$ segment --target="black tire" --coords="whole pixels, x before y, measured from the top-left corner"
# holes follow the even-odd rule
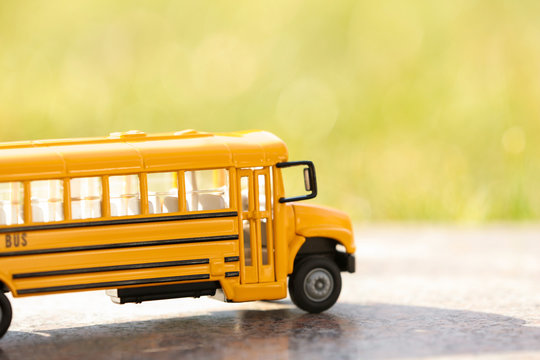
[[[12,318],[12,309],[9,301],[7,297],[6,297],[4,293],[0,293],[0,338],[4,336],[4,335],[7,331],[10,325]]]
[[[339,268],[332,259],[320,256],[313,256],[305,258],[295,265],[295,268],[289,279],[289,294],[294,304],[302,310],[312,313],[319,313],[333,306],[339,297],[341,290],[341,276]]]

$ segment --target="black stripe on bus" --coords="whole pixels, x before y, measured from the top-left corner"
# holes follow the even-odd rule
[[[7,252],[0,252],[0,257],[6,257],[30,255],[60,253],[84,251],[112,249],[139,247],[177,244],[205,242],[231,240],[237,240],[239,235],[235,234],[236,235],[228,235],[204,237],[173,239],[144,241],[93,245],[45,249],[27,250]]]
[[[237,277],[239,276],[239,272],[237,271],[233,271],[235,272],[227,272],[225,273],[225,277]]]
[[[228,256],[230,257],[225,257],[224,260],[226,262],[235,262],[239,261],[239,256]]]
[[[195,214],[187,214],[168,216],[158,216],[134,218],[124,218],[109,220],[88,221],[84,222],[58,223],[51,223],[36,225],[21,226],[5,228],[0,229],[0,233],[23,232],[39,230],[47,230],[73,228],[88,227],[131,224],[159,222],[170,221],[185,220],[206,219],[239,216],[235,210],[230,212],[199,213]]]
[[[64,275],[81,274],[101,272],[115,271],[130,270],[178,266],[191,265],[208,264],[210,259],[206,258],[207,259],[199,259],[175,261],[162,262],[146,263],[123,265],[95,267],[72,269],[51,271],[35,272],[15,274],[11,278],[16,279]]]
[[[52,292],[93,289],[126,286],[140,285],[158,283],[164,283],[195,280],[203,280],[211,278],[209,274],[198,274],[196,275],[190,275],[167,277],[145,279],[131,280],[117,281],[70,285],[47,287],[23,289],[17,291],[18,295]]]

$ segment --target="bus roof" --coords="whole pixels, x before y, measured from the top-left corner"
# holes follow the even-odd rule
[[[53,140],[41,140],[20,142],[0,143],[0,182],[84,176],[137,173],[143,171],[163,171],[233,167],[250,167],[267,166],[287,160],[288,154],[286,144],[275,135],[264,131],[250,131],[218,134],[199,132],[192,130],[185,130],[181,132],[149,135],[139,131],[131,131],[124,133],[112,133],[109,137]]]

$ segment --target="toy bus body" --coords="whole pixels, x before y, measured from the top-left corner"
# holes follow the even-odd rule
[[[293,201],[316,196],[316,183],[313,165],[309,162],[289,163],[286,145],[278,138],[264,131],[218,134],[185,131],[171,134],[147,135],[140,132],[117,133],[105,138],[36,141],[0,144],[0,278],[5,292],[10,291],[14,297],[103,289],[118,303],[137,302],[170,298],[215,295],[232,302],[283,298],[287,296],[287,279],[293,301],[306,311],[319,312],[335,304],[341,286],[339,271],[354,271],[354,243],[350,218],[340,211]],[[286,198],[282,178],[282,168],[291,166],[306,168],[311,195]],[[0,331],[5,334],[11,318],[11,309],[4,295],[0,302],[3,313]]]

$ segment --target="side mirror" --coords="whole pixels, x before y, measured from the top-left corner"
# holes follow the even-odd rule
[[[305,200],[313,198],[317,196],[317,187],[315,169],[313,162],[309,161],[296,161],[292,162],[287,162],[277,163],[276,166],[278,168],[285,168],[297,166],[308,166],[303,169],[304,184],[305,190],[310,194],[305,195],[290,197],[283,197],[279,199],[280,203]]]

